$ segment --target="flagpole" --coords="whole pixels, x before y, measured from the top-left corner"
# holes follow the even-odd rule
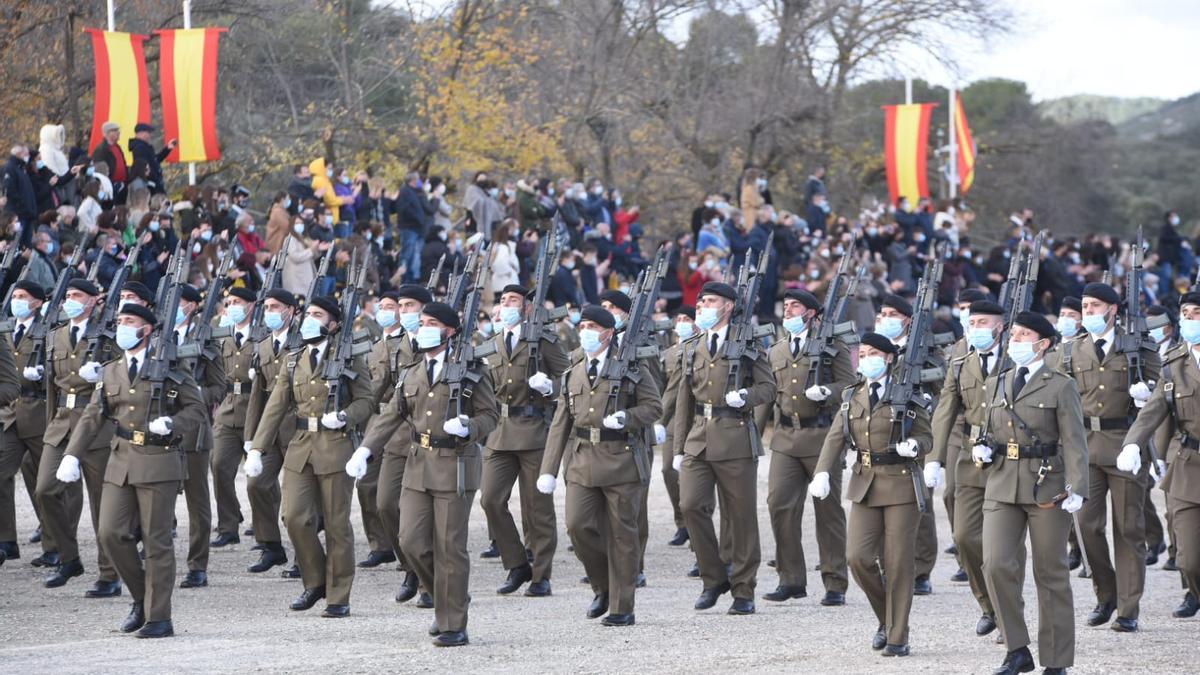
[[[956,130],[957,107],[955,86],[952,84],[949,90],[949,146],[948,153],[949,173],[949,195],[950,199],[956,198],[958,189],[959,181],[957,164],[958,158],[957,153]]]
[[[183,0],[183,15],[184,29],[191,29],[191,0]],[[196,183],[196,168],[194,162],[188,162],[188,184],[193,187]]]
[[[912,105],[912,79],[906,76],[905,81],[905,101],[906,105]]]
[[[115,32],[115,0],[107,0],[107,27],[109,32]]]

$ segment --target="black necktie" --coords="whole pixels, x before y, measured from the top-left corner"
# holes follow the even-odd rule
[[[507,354],[511,356],[514,348],[513,335],[513,331],[506,331],[505,341],[506,343]]]
[[[988,362],[991,356],[990,352],[986,353],[981,353],[980,355],[982,372],[986,376],[989,372]]]
[[[718,335],[715,333],[713,333],[710,338],[710,355],[716,356],[718,348]]]
[[[801,338],[793,338],[792,354],[794,358],[799,354],[801,347]]]
[[[1100,339],[1095,341],[1095,348],[1097,360],[1102,363],[1105,357],[1104,347],[1106,343],[1106,339]]]
[[[589,380],[593,385],[598,375],[598,367],[599,359],[590,359],[590,365],[588,371]]]
[[[318,359],[317,348],[310,348],[309,357],[311,371],[315,373],[317,369]]]
[[[875,382],[870,385],[870,405],[872,409],[879,403],[879,391],[882,385],[880,382]]]
[[[19,346],[20,343],[25,333],[25,326],[22,324],[18,324],[14,337],[14,346]]]
[[[136,357],[130,359],[129,372],[129,379],[131,383],[135,381],[138,373],[138,361]]]
[[[427,363],[427,371],[428,381],[431,386],[434,382],[435,374],[435,367],[437,363],[437,359],[430,359]]]
[[[72,326],[70,332],[70,343],[73,349],[77,346],[78,340],[78,334],[79,326]]]
[[[273,355],[278,356],[280,349],[280,340],[276,339],[273,342]]]
[[[238,350],[242,349],[242,334],[239,332],[235,334],[235,343]]]
[[[1025,367],[1022,367],[1018,369],[1015,377],[1013,387],[1013,397],[1015,400],[1023,388],[1026,384],[1029,369]]]

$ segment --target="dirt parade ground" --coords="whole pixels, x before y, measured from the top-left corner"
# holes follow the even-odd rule
[[[115,630],[129,609],[128,591],[119,599],[87,600],[82,593],[96,578],[94,534],[85,514],[79,533],[86,574],[55,590],[41,587],[43,571],[28,564],[41,550],[25,542],[35,527],[34,513],[19,482],[17,504],[22,558],[0,566],[0,662],[8,672],[493,672],[702,672],[718,668],[725,672],[856,673],[989,673],[1004,659],[1004,647],[973,633],[979,613],[967,584],[948,581],[957,568],[953,556],[941,554],[933,576],[934,594],[914,599],[910,658],[886,659],[868,648],[876,623],[863,594],[851,581],[846,607],[821,607],[820,573],[809,572],[808,598],[776,604],[758,598],[756,616],[727,616],[728,594],[709,612],[692,610],[701,583],[684,575],[693,563],[690,550],[666,545],[674,530],[670,505],[656,465],[650,495],[651,536],[646,558],[648,586],[636,593],[636,627],[607,628],[583,616],[593,594],[581,581],[582,567],[570,551],[563,523],[563,487],[556,492],[559,538],[551,598],[496,595],[505,575],[499,560],[480,560],[478,554],[488,544],[485,519],[477,498],[471,520],[471,573],[470,646],[456,649],[435,649],[426,634],[433,612],[392,600],[402,577],[393,564],[356,573],[349,618],[321,619],[320,607],[298,614],[287,606],[301,591],[300,581],[280,579],[278,568],[259,576],[245,571],[258,557],[248,536],[240,544],[211,551],[208,588],[174,591],[174,639],[140,640]],[[1077,637],[1075,673],[1195,673],[1200,619],[1178,620],[1169,615],[1182,598],[1178,574],[1161,570],[1161,562],[1148,572],[1139,632],[1130,635],[1084,625],[1084,618],[1095,602],[1089,581],[1072,576]],[[766,563],[775,553],[765,501],[768,460],[759,466],[759,522],[764,562],[758,574],[758,596],[775,588],[776,574]],[[180,497],[176,510],[181,528],[175,541],[178,582],[184,575],[187,540],[185,503]],[[1037,615],[1031,569],[1025,583],[1026,614],[1035,640]],[[805,515],[805,548],[810,568],[816,563],[811,508]],[[939,549],[949,545],[949,530],[938,490]],[[356,559],[362,560],[368,552],[355,502]],[[244,478],[239,474],[239,493],[248,523]],[[510,506],[516,517],[520,503],[514,493]],[[1155,490],[1155,499],[1162,513],[1162,492]]]

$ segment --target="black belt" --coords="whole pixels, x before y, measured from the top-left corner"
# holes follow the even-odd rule
[[[753,410],[748,406],[741,408],[735,408],[727,406],[720,406],[709,404],[702,404],[696,403],[694,410],[695,415],[709,419],[714,418],[722,418],[741,419],[745,418],[748,412]]]
[[[1003,444],[997,443],[992,446],[994,452],[1002,455],[1009,459],[1044,459],[1058,455],[1058,445],[1021,445],[1014,443]]]
[[[1200,450],[1200,440],[1186,433],[1184,433],[1179,436],[1181,447],[1195,451]]]
[[[39,389],[23,387],[20,390],[20,396],[24,398],[31,398],[39,400],[46,400],[46,394],[44,389]]]
[[[1094,431],[1128,430],[1132,423],[1131,418],[1126,416],[1121,417],[1105,418],[1084,416],[1085,430]]]
[[[576,427],[575,434],[577,438],[589,441],[593,443],[614,441],[619,442],[624,442],[628,440],[628,433],[623,431]]]
[[[826,415],[819,415],[815,417],[803,418],[793,417],[780,413],[778,419],[779,424],[784,427],[805,429],[816,428],[828,428],[831,422],[830,418]]]
[[[61,408],[83,408],[90,402],[91,394],[66,394],[60,393],[57,398],[57,405]]]
[[[421,447],[426,449],[441,448],[457,448],[458,446],[454,438],[446,437],[434,437],[430,434],[414,434],[412,436],[412,441]]]
[[[859,462],[865,467],[870,467],[874,465],[894,465],[905,464],[915,459],[907,458],[895,453],[875,453],[859,450]]]
[[[342,431],[348,428],[343,426],[341,429],[333,430],[326,428],[321,422],[321,417],[314,417],[296,416],[295,421],[297,431],[317,432],[328,431]]]
[[[131,441],[132,444],[140,446],[155,446],[168,447],[172,445],[173,437],[144,432],[131,430],[118,426],[114,434],[120,438]]]
[[[545,414],[545,409],[541,407],[532,405],[523,405],[519,406],[504,404],[500,404],[500,416],[506,417],[542,418]]]

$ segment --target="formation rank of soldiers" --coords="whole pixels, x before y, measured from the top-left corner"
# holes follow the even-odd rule
[[[1158,521],[1148,494],[1156,479],[1165,481],[1172,548],[1187,594],[1175,617],[1196,615],[1200,568],[1200,292],[1184,296],[1177,324],[1170,309],[1140,307],[1140,256],[1122,295],[1102,282],[1065,301],[1057,324],[1030,310],[1041,254],[1041,237],[1018,248],[999,299],[967,289],[955,308],[966,336],[937,335],[932,322],[940,264],[928,264],[914,302],[888,295],[872,331],[858,336],[844,317],[864,273],[845,255],[823,301],[800,289],[785,293],[782,327],[758,326],[750,316],[766,265],[751,255],[732,283],[705,284],[698,305],[665,320],[653,310],[668,263],[664,247],[628,295],[612,290],[579,312],[545,307],[546,278],[557,257],[554,241],[542,241],[535,290],[506,286],[490,316],[479,311],[488,251],[476,248],[439,302],[429,287],[409,285],[379,298],[372,322],[361,316],[364,261],[354,261],[339,298],[316,294],[328,270],[320,270],[304,302],[281,288],[278,259],[260,292],[228,287],[223,272],[206,295],[185,284],[187,256],[179,251],[155,295],[121,270],[107,291],[69,265],[51,294],[22,278],[11,287],[1,343],[0,557],[17,558],[12,479],[25,463],[42,525],[40,565],[53,568],[44,585],[57,588],[85,572],[76,537],[85,486],[97,535],[97,578],[87,597],[133,596],[120,630],[143,637],[172,636],[173,516],[179,493],[187,500],[189,542],[184,589],[207,585],[208,548],[238,542],[241,517],[233,481],[244,465],[260,574],[289,562],[278,523],[286,525],[303,591],[289,607],[302,612],[325,600],[324,617],[348,616],[355,569],[350,500],[356,489],[372,554],[359,567],[398,562],[405,574],[395,600],[434,609],[430,634],[439,647],[468,644],[468,517],[479,491],[494,549],[509,574],[498,593],[550,596],[557,527],[553,493],[564,481],[566,530],[595,595],[585,615],[607,626],[632,626],[648,536],[646,503],[655,446],[676,516],[675,546],[691,541],[703,589],[694,608],[707,611],[729,592],[729,614],[753,614],[759,562],[757,473],[765,426],[773,424],[767,503],[776,545],[777,588],[761,597],[774,603],[807,596],[808,575],[800,528],[807,497],[813,496],[824,606],[844,605],[849,575],[862,588],[877,618],[869,646],[892,658],[909,655],[909,621],[914,594],[928,593],[937,544],[930,495],[943,481],[959,563],[979,607],[978,636],[998,631],[1007,653],[997,673],[1030,672],[1035,666],[1022,607],[1028,531],[1039,607],[1039,660],[1046,673],[1064,672],[1074,661],[1074,622],[1069,570],[1080,561],[1092,577],[1097,603],[1086,623],[1136,632],[1148,556],[1162,553],[1146,523]],[[506,507],[515,483],[522,503],[520,531]],[[1110,555],[1105,497],[1112,501],[1114,535]],[[218,503],[214,542],[208,475]],[[848,519],[842,505],[843,471],[851,507]],[[492,318],[494,335],[475,325]]]

